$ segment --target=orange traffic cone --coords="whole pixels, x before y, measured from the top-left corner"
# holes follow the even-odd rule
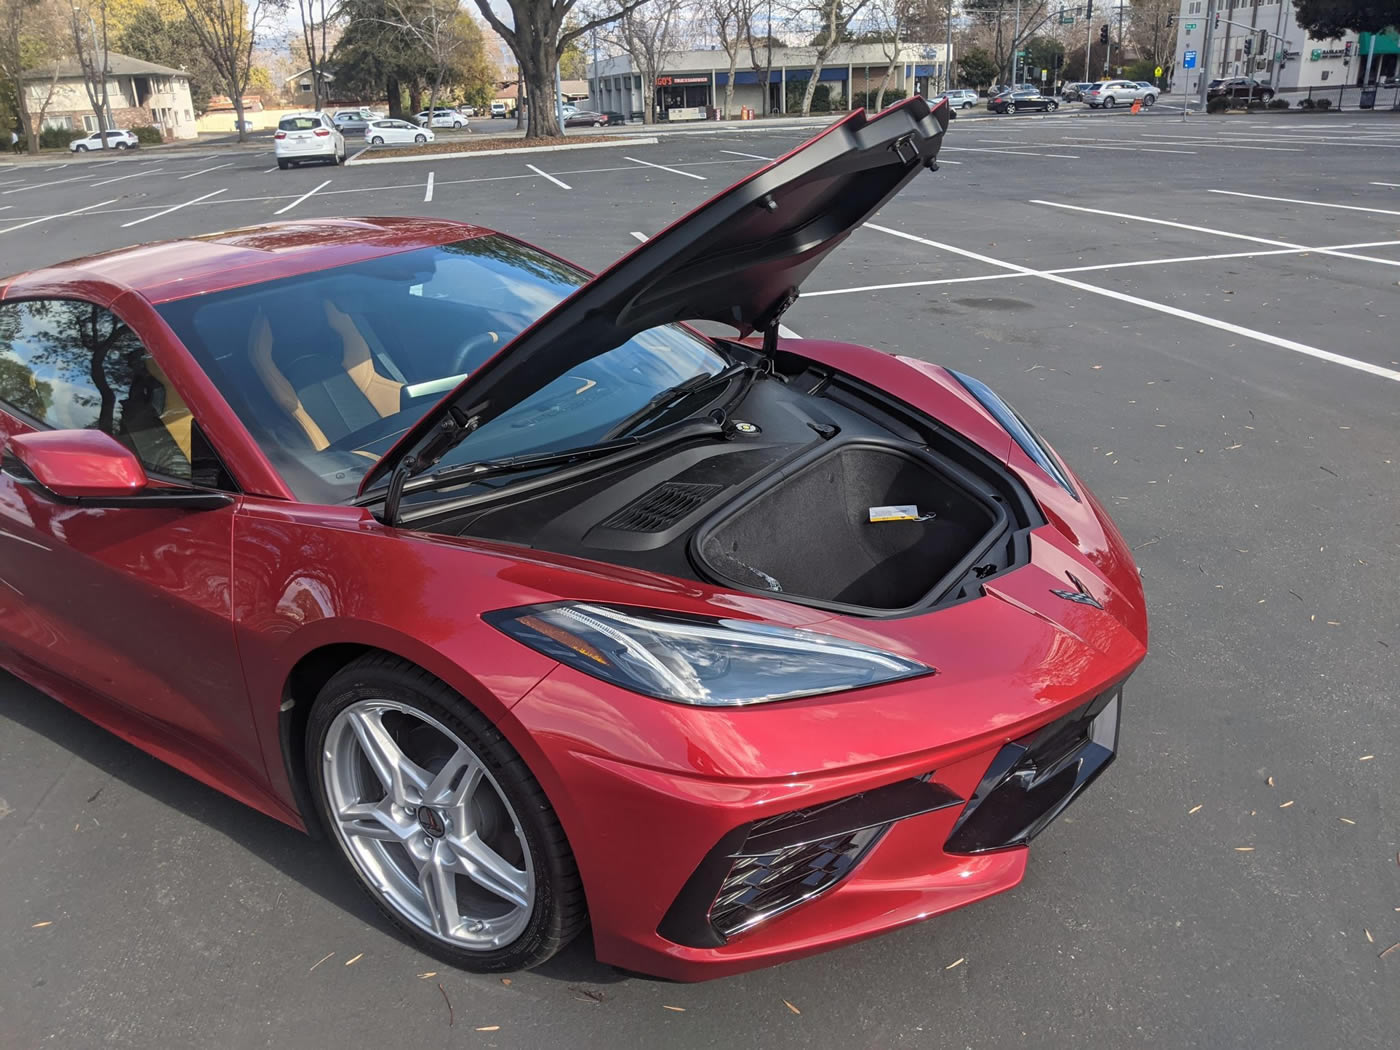
[[[1138,99],[1133,102],[1130,111],[1132,114],[1136,114],[1140,113],[1143,107],[1142,99]]]

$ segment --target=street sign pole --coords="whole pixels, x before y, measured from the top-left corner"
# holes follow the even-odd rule
[[[1183,53],[1183,69],[1188,71],[1196,68],[1198,55],[1196,51],[1192,49],[1186,49]],[[1182,82],[1182,121],[1185,122],[1187,118],[1187,96],[1185,83],[1186,79],[1183,75]]]

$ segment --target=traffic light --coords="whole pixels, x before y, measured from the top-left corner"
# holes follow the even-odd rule
[[[1174,25],[1175,18],[1175,14],[1168,14],[1166,24],[1169,29]]]
[[[1243,51],[1244,55],[1248,56],[1252,55],[1254,42],[1252,36],[1243,40]]]
[[[1092,0],[1089,0],[1086,7],[1085,17],[1086,23],[1091,22],[1093,11],[1093,5]]]
[[[1109,28],[1107,24],[1101,26],[1099,34],[1099,42],[1106,45],[1109,40]]]
[[[1213,27],[1217,31],[1220,27],[1221,16],[1217,14],[1214,18],[1214,22]]]
[[[1259,36],[1259,41],[1257,45],[1257,53],[1262,56],[1269,54],[1269,33],[1265,30],[1261,30]]]
[[[1353,42],[1347,41],[1344,46],[1344,58],[1348,59],[1352,56],[1353,50]]]

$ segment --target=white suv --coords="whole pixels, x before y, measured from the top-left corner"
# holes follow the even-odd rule
[[[123,149],[136,149],[139,145],[139,141],[135,134],[126,130],[108,130],[106,134],[108,148]],[[103,146],[103,133],[99,131],[74,140],[69,145],[70,152],[86,152],[92,150],[101,150]]]
[[[346,159],[346,144],[343,136],[326,114],[318,111],[292,114],[283,117],[274,136],[274,144],[278,167],[284,170],[306,160],[318,160],[338,165]]]
[[[953,109],[968,109],[977,105],[979,101],[978,93],[971,89],[953,89],[944,94]]]
[[[1144,106],[1151,106],[1156,101],[1157,91],[1149,85],[1145,87],[1135,82],[1124,80],[1110,80],[1097,82],[1089,89],[1083,93],[1083,99],[1092,108],[1111,108],[1120,103],[1131,103],[1140,99]]]

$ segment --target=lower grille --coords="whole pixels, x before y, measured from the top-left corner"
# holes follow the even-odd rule
[[[687,882],[658,927],[658,933],[672,941],[695,947],[713,947],[831,889],[847,876],[872,849],[887,829],[896,821],[963,803],[963,799],[927,776],[898,782],[839,800],[768,817],[734,829],[713,848]]]

